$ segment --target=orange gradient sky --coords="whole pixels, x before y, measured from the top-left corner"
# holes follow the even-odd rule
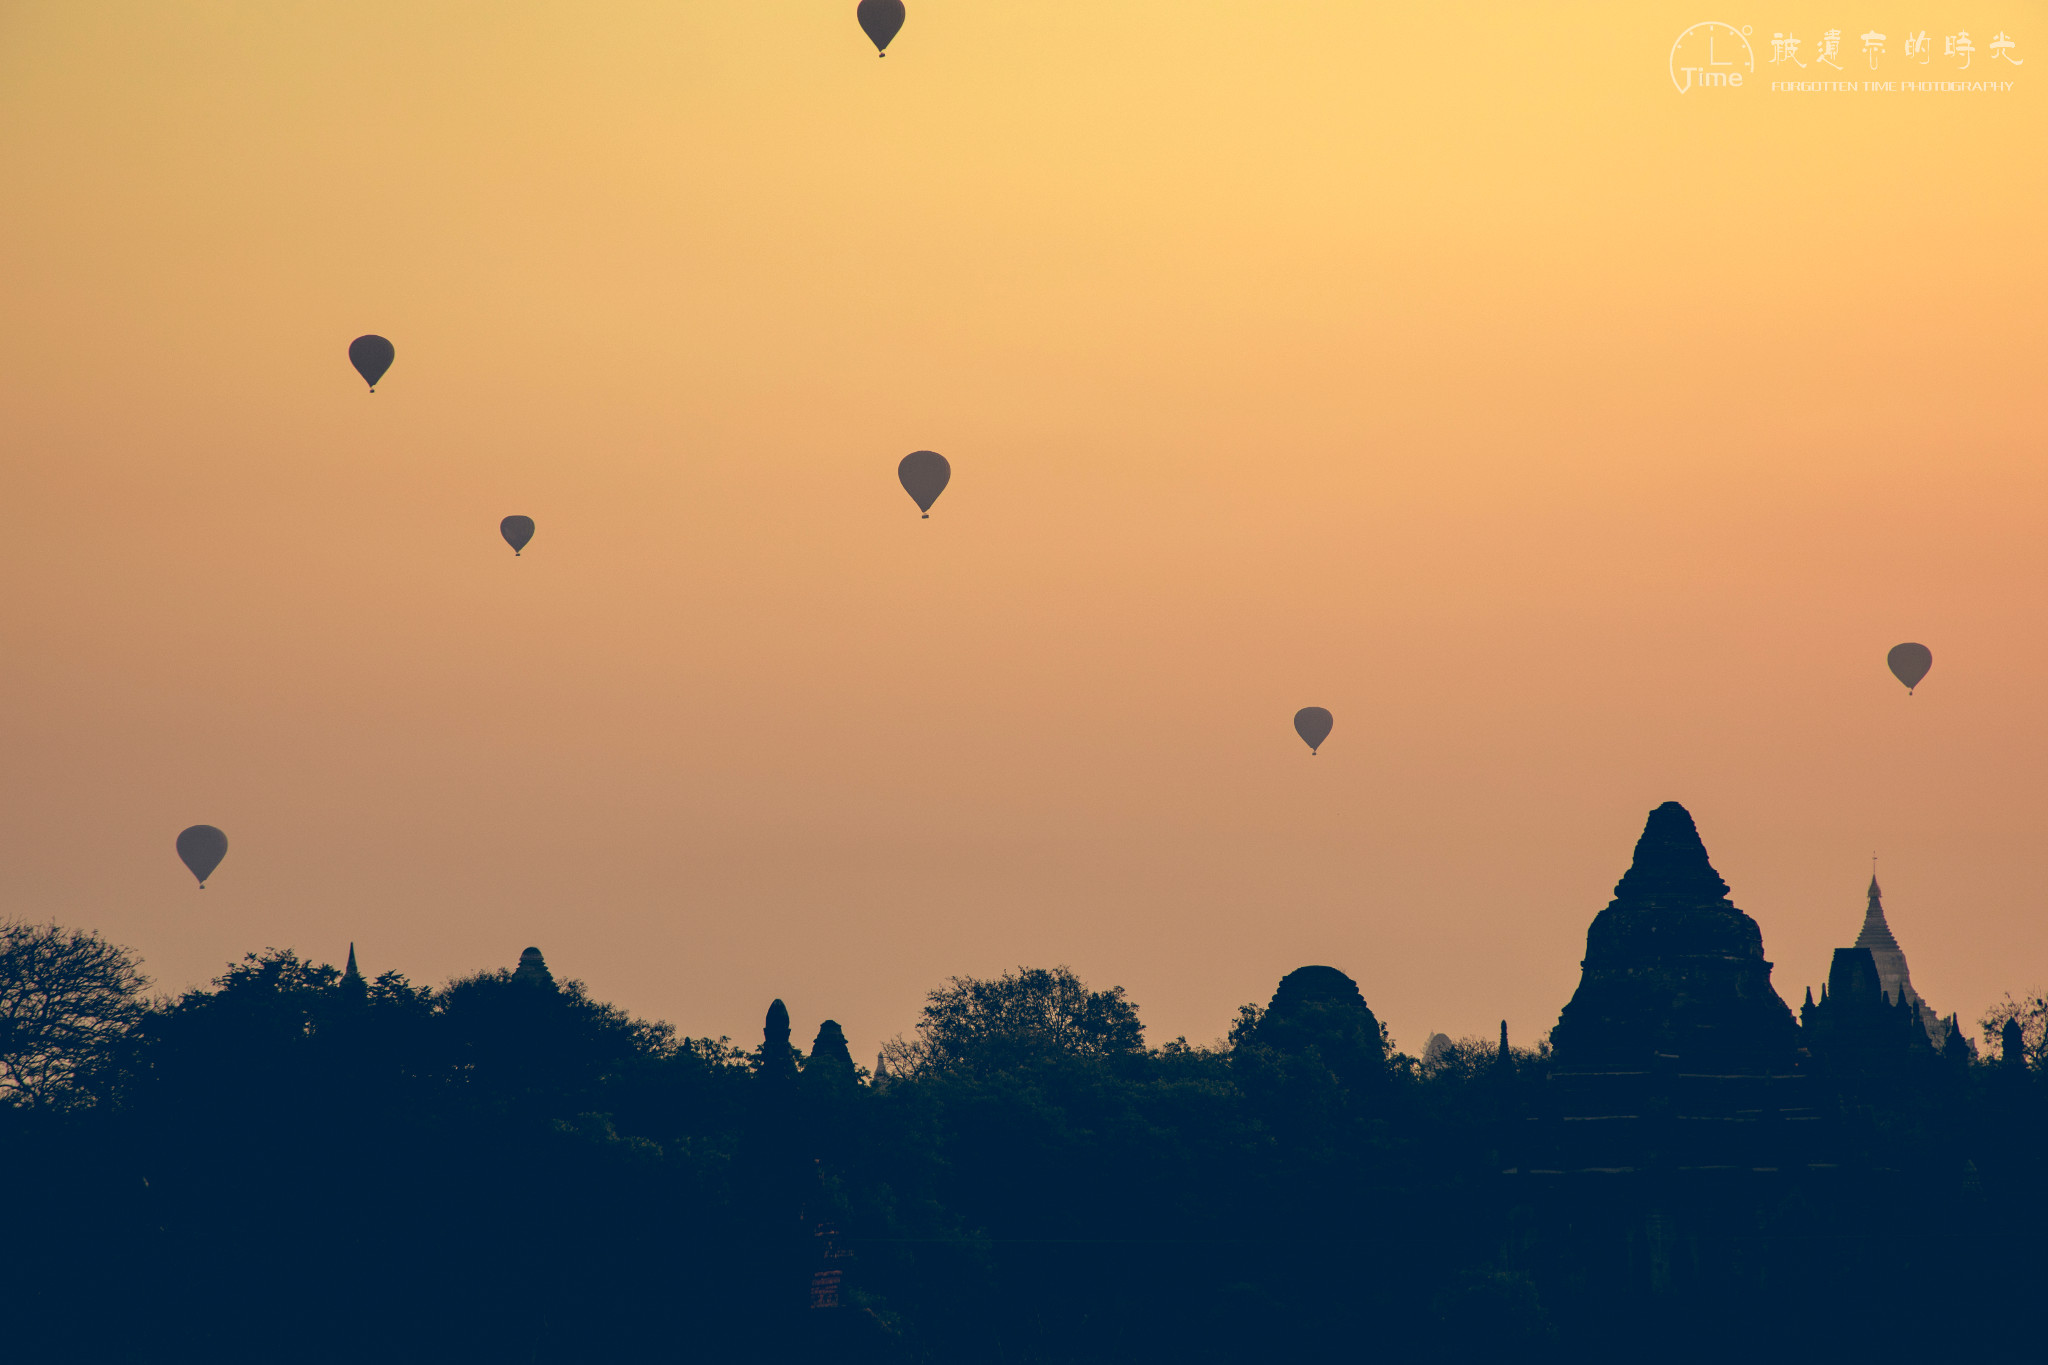
[[[1682,6],[918,0],[884,62],[856,29],[852,2],[91,4],[0,3],[0,851],[4,913],[94,927],[140,951],[160,988],[185,989],[265,944],[435,982],[543,947],[553,968],[634,1011],[751,1043],[770,997],[788,1001],[801,1042],[830,1015],[867,1057],[946,975],[1060,962],[1137,1000],[1152,1039],[1208,1039],[1305,962],[1344,968],[1410,1051],[1431,1033],[1543,1032],[1575,987],[1585,937],[1652,805],[1685,802],[1795,1004],[1857,930],[1872,851],[1922,994],[1965,1017],[2048,976],[2048,250],[2048,8],[2038,3]],[[1885,30],[1894,62],[1909,25],[1976,35],[1975,74],[2014,82],[2004,93],[1789,95],[1768,89],[1768,33]],[[1677,93],[1667,70],[1673,38],[1706,17],[1755,28],[1760,74],[1741,91]],[[204,893],[173,857],[173,836],[196,821],[224,827],[233,849]],[[921,522],[893,467],[920,446],[949,455],[954,484]],[[372,397],[344,359],[360,332],[391,337],[398,362]],[[1883,666],[1898,641],[1928,643],[1936,667],[1910,699]],[[1310,703],[1335,712],[1335,734],[1313,759],[1288,725]],[[517,511],[539,532],[516,561],[495,528]],[[2027,66],[1986,59],[2000,29]]]

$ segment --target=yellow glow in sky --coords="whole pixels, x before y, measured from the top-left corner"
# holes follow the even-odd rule
[[[1857,929],[1871,852],[1922,995],[1965,1016],[2048,976],[2043,761],[2048,741],[2048,389],[2048,11],[2033,3],[1699,10],[1677,6],[920,0],[882,61],[839,3],[0,5],[0,853],[7,913],[93,926],[141,951],[162,987],[182,989],[265,944],[435,981],[543,947],[556,974],[691,1032],[751,1037],[771,996],[788,1000],[800,1042],[828,1015],[869,1055],[946,975],[1060,962],[1137,1000],[1153,1038],[1212,1038],[1292,967],[1324,961],[1350,972],[1397,1037],[1548,1029],[1575,983],[1584,939],[1652,805],[1684,801],[1795,1003]],[[1846,80],[1926,80],[1908,38],[1975,34],[1968,74],[2009,89],[1775,91],[1840,25]],[[1746,84],[1678,90],[1673,44],[1702,19],[1752,29]],[[918,447],[947,454],[954,482],[925,522],[894,482],[896,460]],[[233,849],[204,893],[171,856],[179,828],[222,826]],[[365,331],[392,338],[398,361],[372,397],[343,353]],[[1910,699],[1883,666],[1900,640],[1928,643],[1935,670]],[[1337,728],[1313,759],[1288,723],[1299,706],[1328,706]],[[539,527],[516,561],[496,529],[513,512]]]

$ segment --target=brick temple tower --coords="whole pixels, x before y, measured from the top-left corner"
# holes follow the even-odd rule
[[[1677,802],[1666,802],[1649,814],[1629,868],[1614,889],[1613,899],[1589,927],[1581,982],[1551,1036],[1558,1066],[1566,1070],[1612,1071],[1649,1068],[1660,1056],[1692,1072],[1764,1074],[1791,1070],[1799,1040],[1792,1014],[1773,988],[1757,922],[1731,903],[1728,886],[1712,866],[1690,813]]]

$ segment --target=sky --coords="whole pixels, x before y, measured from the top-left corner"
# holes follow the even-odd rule
[[[1295,966],[1339,966],[1411,1053],[1434,1031],[1536,1040],[1572,994],[1585,939],[1653,805],[1683,801],[1795,1005],[1859,928],[1872,855],[1920,993],[1965,1018],[2048,978],[2048,251],[2048,4],[1847,0],[1711,10],[1660,3],[1373,5],[1354,0],[919,0],[881,61],[849,1],[0,4],[0,914],[91,928],[137,950],[160,990],[184,991],[266,945],[435,984],[542,948],[555,972],[636,1013],[752,1044],[770,998],[787,1001],[800,1043],[830,1016],[867,1057],[949,976],[1059,963],[1137,1002],[1151,1041],[1212,1040]],[[921,447],[946,454],[954,479],[925,521],[895,481],[896,461]],[[231,852],[203,892],[172,853],[179,829],[224,828]],[[373,395],[345,359],[358,334],[390,337],[398,358]],[[1748,25],[1744,85],[1680,89],[1679,68],[1730,61]],[[1902,640],[1931,648],[1933,672],[1910,697],[1884,661]],[[1336,717],[1314,757],[1289,723],[1308,704]],[[496,530],[514,512],[539,528],[517,559]]]

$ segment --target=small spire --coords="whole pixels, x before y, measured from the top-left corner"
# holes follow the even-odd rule
[[[543,988],[552,991],[556,989],[556,984],[540,950],[536,947],[530,946],[523,950],[512,976],[513,981]]]
[[[342,991],[359,1000],[367,998],[367,986],[358,969],[354,945],[351,941],[348,954],[346,969],[338,984]]]
[[[779,1083],[785,1080],[794,1081],[797,1075],[797,1068],[790,1039],[791,1029],[789,1014],[783,1001],[778,998],[771,1002],[764,1021],[763,1042],[760,1054],[760,1076]]]
[[[1503,1018],[1501,1022],[1498,1049],[1494,1061],[1494,1065],[1497,1070],[1504,1070],[1512,1066],[1512,1056],[1509,1044],[1507,1023]]]
[[[836,1021],[828,1019],[822,1022],[810,1053],[803,1066],[807,1075],[822,1077],[836,1084],[853,1085],[856,1079],[855,1067],[842,1028]]]
[[[1966,1069],[1970,1059],[1969,1048],[1960,1028],[1958,1016],[1952,1014],[1946,1022],[1946,1034],[1942,1051],[1944,1057],[1954,1065]]]
[[[1886,920],[1881,891],[1873,870],[1867,893],[1866,917],[1853,946],[1897,951],[1899,946]]]

